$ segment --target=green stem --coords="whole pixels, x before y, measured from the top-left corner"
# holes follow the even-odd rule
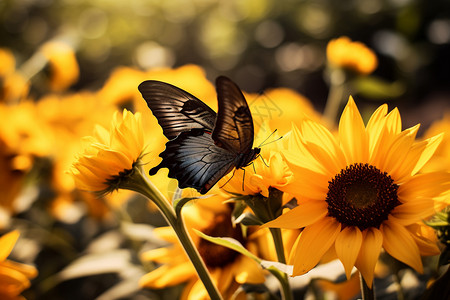
[[[373,287],[371,288],[369,288],[369,287],[360,272],[360,279],[361,291],[362,299],[365,300],[375,300],[375,295]]]
[[[277,258],[280,263],[286,264],[286,260],[284,252],[283,241],[282,237],[281,230],[280,228],[269,228],[272,235],[277,255]],[[289,300],[293,299],[293,295],[290,287],[288,275],[285,273],[281,273],[281,274],[278,278],[282,288],[282,293],[283,299],[288,300]]]
[[[337,118],[341,104],[343,100],[343,93],[344,95],[346,77],[344,72],[340,69],[330,69],[330,87],[328,96],[323,116],[325,121],[334,124]]]
[[[131,180],[122,184],[121,187],[127,189],[139,192],[147,197],[154,202],[161,211],[164,217],[174,230],[185,251],[195,268],[199,277],[203,283],[211,299],[218,300],[222,298],[218,290],[213,282],[207,269],[200,255],[187,231],[184,223],[181,219],[177,217],[173,208],[165,198],[165,197],[143,173],[141,168],[135,167],[135,172],[132,176]]]

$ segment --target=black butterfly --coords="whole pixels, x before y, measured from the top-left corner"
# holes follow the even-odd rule
[[[156,174],[159,169],[165,167],[169,169],[169,177],[177,179],[180,188],[193,187],[203,194],[212,188],[218,181],[235,167],[239,169],[250,164],[260,154],[260,148],[253,148],[254,130],[252,117],[247,103],[239,87],[227,77],[221,76],[216,79],[216,86],[218,101],[218,114],[197,98],[184,90],[167,83],[151,80],[142,82],[138,88],[163,130],[164,135],[170,140],[166,143],[166,148],[159,156],[163,158],[161,163],[150,170],[150,175]]]

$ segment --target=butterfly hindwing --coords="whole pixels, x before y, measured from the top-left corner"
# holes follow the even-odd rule
[[[252,117],[246,99],[237,85],[225,76],[219,76],[216,81],[216,86],[218,101],[218,112],[214,130],[213,133],[213,140],[219,145],[235,153],[247,153],[252,149],[254,137],[254,130]]]
[[[189,130],[193,128],[201,128],[212,131],[215,124],[216,114],[211,108],[194,96],[183,90],[167,83],[152,80],[148,80],[141,83],[138,88],[146,102],[148,106],[154,114],[163,130],[164,135],[170,140],[177,137],[181,133]]]
[[[200,129],[194,129],[182,133],[176,138],[166,143],[166,148],[160,155],[163,159],[161,163],[150,170],[150,175],[154,174],[161,168],[165,167],[169,169],[169,177],[178,179],[180,189],[181,188],[191,187],[196,189],[202,193],[206,193],[214,184],[230,171],[234,166],[235,155],[224,149],[215,145],[211,137],[211,134]]]

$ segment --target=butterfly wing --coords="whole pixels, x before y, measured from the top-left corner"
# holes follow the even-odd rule
[[[236,156],[225,149],[215,145],[210,133],[206,132],[201,129],[196,128],[186,132],[183,132],[174,139],[166,142],[166,148],[160,155],[163,159],[161,163],[150,170],[150,175],[154,175],[160,168],[168,168],[169,172],[168,176],[177,179],[180,188],[191,187],[197,189],[200,193],[204,194],[211,188],[224,176],[233,169]]]
[[[218,101],[218,112],[216,121],[212,136],[213,140],[217,145],[235,153],[247,153],[252,149],[254,137],[254,130],[252,117],[248,105],[244,96],[238,86],[232,81],[226,77],[221,76],[216,79],[216,86]]]
[[[194,96],[183,90],[170,84],[153,80],[149,80],[141,83],[138,88],[150,109],[157,119],[163,130],[164,135],[170,140],[174,139],[182,132],[186,132],[193,128],[202,128],[211,132],[213,130],[216,117],[216,113],[211,108]]]

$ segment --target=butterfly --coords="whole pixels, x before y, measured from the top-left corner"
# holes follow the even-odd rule
[[[150,80],[142,82],[138,88],[163,130],[163,134],[169,139],[163,152],[159,155],[162,159],[161,163],[149,171],[150,175],[154,175],[162,168],[169,168],[168,177],[177,179],[180,188],[191,187],[204,194],[210,190],[217,182],[234,168],[238,169],[249,165],[260,154],[260,147],[253,148],[254,130],[252,116],[245,98],[238,86],[226,76],[221,76],[216,79],[216,87],[218,102],[218,110],[217,114],[206,104],[191,94],[173,85],[160,81]]]

